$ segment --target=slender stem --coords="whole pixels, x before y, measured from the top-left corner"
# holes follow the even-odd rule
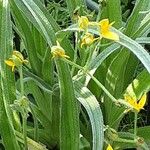
[[[24,149],[27,150],[28,150],[27,141],[27,118],[25,113],[22,117],[23,117],[23,129],[24,143]]]
[[[114,141],[118,142],[129,143],[137,144],[136,143],[136,141],[135,140],[131,140],[119,138],[115,139]]]
[[[94,76],[89,73],[87,73],[93,80],[105,93],[113,102],[117,102],[116,98],[112,96],[108,90],[97,80]]]
[[[23,77],[22,64],[19,68],[20,78],[20,88],[21,92],[20,96],[21,98],[24,94],[24,88],[23,81]]]
[[[112,96],[111,93],[106,89],[104,85],[103,85],[92,75],[88,72],[89,71],[85,69],[87,68],[78,65],[71,61],[67,59],[63,58],[62,60],[66,62],[71,65],[72,65],[77,68],[83,71],[83,73],[88,74],[93,80],[105,93],[113,102],[117,104],[121,104],[128,107],[128,108],[132,108],[132,106],[123,100],[117,100],[114,96],[113,98],[113,94]]]
[[[75,49],[74,58],[73,62],[76,63],[77,59],[77,55],[78,47],[78,32],[79,31],[75,32]],[[72,77],[73,76],[75,69],[75,67],[73,65],[71,72]]]
[[[89,46],[89,50],[87,51],[89,51],[89,55],[87,59],[86,64],[89,63],[92,57],[94,51],[91,46],[90,48]],[[86,65],[85,64],[85,66],[86,66]]]
[[[92,81],[96,81],[95,82],[107,95],[113,102],[117,102],[117,101],[109,92],[96,78],[94,76],[87,72],[84,73],[86,73],[94,80]],[[84,67],[82,67],[67,59],[63,59],[64,61],[72,65],[73,65],[79,69],[83,70],[84,71],[85,71]]]
[[[81,66],[84,66],[89,52],[90,52],[90,47],[86,47],[88,48],[84,51],[84,53],[83,57],[81,61]]]
[[[26,108],[23,108],[23,111],[21,114],[22,115],[23,123],[23,130],[24,142],[25,146],[24,144],[24,149],[27,150],[28,149],[27,142],[27,115],[25,111],[27,110],[24,110]],[[22,64],[19,68],[20,78],[20,88],[21,92],[20,97],[22,98],[24,95],[24,91],[23,76],[23,71]]]
[[[136,139],[137,133],[137,114],[139,113],[135,112],[134,115],[134,139]]]
[[[81,70],[84,70],[84,67],[81,66],[65,58],[62,59],[62,60],[73,66],[74,66],[75,69],[75,67]]]
[[[94,52],[96,52],[100,44],[100,41],[98,41],[98,42],[95,47],[96,48],[92,47],[94,46],[90,47],[90,53],[86,63],[85,68],[88,68],[88,66],[93,56]],[[93,48],[93,49],[92,50],[92,48]]]
[[[97,22],[100,20],[102,11],[101,4],[99,4],[99,9],[98,14],[96,19],[96,23]]]
[[[38,121],[33,111],[32,111],[34,123],[34,140],[36,141],[40,140],[38,138]]]

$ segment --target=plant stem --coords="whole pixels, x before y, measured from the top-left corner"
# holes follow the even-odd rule
[[[38,138],[38,121],[35,114],[33,110],[31,108],[32,116],[33,114],[34,126],[34,140],[36,141],[40,140]]]
[[[88,48],[84,51],[84,53],[83,57],[81,61],[81,66],[84,66],[89,52],[90,52],[90,47],[86,47]]]
[[[135,140],[131,140],[119,138],[115,139],[117,140],[113,140],[117,142],[127,143],[131,143],[136,144],[136,141]]]
[[[86,73],[94,80],[92,81],[96,81],[95,82],[107,95],[113,102],[117,102],[117,101],[109,92],[96,78],[94,76],[87,72],[84,71],[87,71],[83,68],[85,67],[82,67],[67,59],[63,59],[64,61],[78,68],[79,69],[84,70],[82,71]]]
[[[114,98],[106,88],[97,80],[94,76],[89,73],[87,73],[93,80],[105,93],[113,102],[117,102],[116,98]]]
[[[100,19],[101,17],[102,10],[100,2],[99,3],[99,9],[98,14],[96,20],[97,23]]]
[[[73,62],[76,63],[77,59],[77,55],[78,47],[78,32],[79,31],[75,32],[75,49],[74,58]],[[75,67],[73,65],[71,72],[72,77],[73,76],[75,69]]]
[[[74,69],[76,67],[77,68],[83,71],[84,71],[84,67],[81,66],[77,64],[76,63],[69,60],[65,58],[62,59],[62,60],[73,66],[74,66]]]
[[[24,143],[24,147],[25,145],[24,149],[27,150],[28,150],[27,141],[27,118],[25,113],[22,117],[23,117],[23,129]]]
[[[21,113],[23,121],[23,130],[24,144],[24,149],[27,150],[28,149],[27,142],[27,115],[24,109],[26,108],[23,108],[23,112]],[[21,100],[24,95],[24,91],[23,76],[23,71],[22,64],[19,68],[20,78],[20,92],[21,90],[20,99],[21,97]]]
[[[21,97],[21,99],[24,94],[24,88],[23,81],[23,77],[22,64],[19,68],[20,78],[20,88],[21,92],[20,97]]]
[[[139,113],[135,112],[134,115],[134,139],[136,139],[137,133],[137,114]]]
[[[98,42],[95,47],[96,48],[92,47],[94,46],[90,47],[90,52],[89,56],[85,65],[85,68],[88,68],[88,66],[93,56],[94,52],[96,52],[98,48],[101,43],[99,42]],[[97,54],[96,53],[96,55],[97,55]]]
[[[65,58],[62,58],[62,60],[66,62],[71,65],[72,65],[77,68],[83,71],[83,73],[88,74],[93,80],[105,93],[113,102],[117,104],[121,104],[127,107],[132,109],[133,107],[128,103],[123,100],[117,100],[114,96],[113,98],[113,94],[112,96],[111,93],[106,89],[104,85],[103,85],[92,75],[87,71],[89,70],[86,70],[86,68],[76,64],[73,62]]]

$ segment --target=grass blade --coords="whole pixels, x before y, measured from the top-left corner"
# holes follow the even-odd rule
[[[0,132],[3,140],[4,146],[6,150],[10,150],[10,148],[13,150],[19,150],[19,146],[15,135],[14,128],[12,122],[12,114],[9,106],[13,101],[15,97],[13,92],[15,92],[13,89],[12,91],[10,90],[14,88],[14,77],[12,73],[10,68],[4,64],[5,59],[8,59],[10,56],[11,51],[9,50],[12,50],[12,40],[13,42],[12,35],[12,31],[11,22],[9,5],[8,0],[2,0],[4,1],[0,1],[0,11],[1,9],[0,18],[1,18],[0,23],[0,49],[1,69],[1,77],[0,84],[1,82],[0,93]]]
[[[150,91],[150,74],[146,71],[148,70],[144,70],[137,76],[138,77],[134,79],[132,83],[130,83],[126,90],[126,92],[130,94],[130,95],[134,95],[134,94],[136,95],[138,99],[142,96],[143,92],[144,92],[148,93],[146,92]]]
[[[79,148],[79,116],[77,107],[77,103],[75,98],[73,85],[70,73],[69,66],[64,62],[58,59],[57,61],[56,59],[56,65],[58,73],[59,78],[60,94],[60,149],[63,150],[78,150]]]
[[[111,22],[114,21],[115,21],[114,27],[115,25],[116,28],[120,28],[122,23],[122,18],[121,14],[122,16],[121,9],[121,1],[119,0],[114,0],[116,1],[112,0],[107,0],[106,6],[108,14],[108,17]]]
[[[84,87],[81,83],[77,82],[74,82],[75,89],[75,93],[76,97],[82,105],[83,105],[87,112],[89,116],[92,128],[93,140],[93,146],[92,150],[102,150],[103,148],[104,135],[103,122],[103,116],[101,110],[101,109],[98,102],[93,94],[87,89],[89,88]]]

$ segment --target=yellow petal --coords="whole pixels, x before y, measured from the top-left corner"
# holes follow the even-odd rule
[[[109,24],[109,20],[108,19],[104,19],[99,22],[100,29],[100,33],[102,37],[113,40],[118,41],[119,40],[119,36],[115,33],[111,31],[110,32],[110,27],[115,23],[113,22]]]
[[[14,62],[10,60],[5,60],[5,62],[7,65],[12,67],[15,66]]]
[[[12,71],[14,71],[15,65],[15,63],[13,61],[9,60],[5,60],[5,62],[8,66],[12,67]]]
[[[108,145],[106,150],[113,150],[112,146],[110,144]]]
[[[135,109],[137,110],[137,103],[136,99],[132,97],[129,95],[125,95],[124,97],[127,102]]]
[[[60,46],[59,42],[57,42],[57,45],[51,47],[51,52],[53,56],[52,57],[52,58],[59,57],[68,58],[70,57],[65,54],[65,50]]]
[[[67,55],[62,55],[63,58],[71,58]]]
[[[109,20],[108,19],[104,19],[100,21],[99,24],[101,27],[105,27],[109,26]]]
[[[146,102],[147,97],[146,92],[141,98],[139,102],[138,103],[138,107],[139,109],[143,109],[144,106]]]
[[[107,39],[118,41],[119,41],[119,37],[116,33],[109,31],[108,32],[102,33],[101,32],[102,36],[103,37]]]

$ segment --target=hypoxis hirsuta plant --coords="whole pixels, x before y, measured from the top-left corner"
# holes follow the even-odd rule
[[[29,104],[28,99],[29,98],[25,97],[24,92],[23,75],[23,71],[22,68],[23,64],[28,62],[28,61],[24,59],[22,54],[21,53],[17,51],[13,51],[13,53],[11,57],[10,56],[9,60],[5,60],[5,62],[8,66],[12,67],[12,71],[14,71],[15,67],[17,67],[19,72],[20,78],[20,94],[17,100],[14,101],[14,104],[11,105],[11,107],[20,113],[22,118],[22,131],[24,139],[24,149],[27,149],[28,145],[27,147],[27,120],[29,109],[28,111],[29,107]]]
[[[16,95],[17,99],[13,101],[15,102],[14,103],[10,105],[11,109],[15,112],[17,113],[16,116],[18,119],[18,120],[16,131],[17,129],[16,134],[20,140],[19,139],[20,145],[20,149],[24,149],[27,150],[28,148],[32,148],[36,149],[38,147],[44,149],[44,147],[35,142],[28,138],[27,137],[27,123],[28,113],[32,111],[30,110],[29,105],[29,101],[27,97],[25,95],[24,89],[23,72],[23,64],[27,64],[28,62],[19,51],[14,50],[12,53],[11,57],[7,60],[5,60],[5,62],[8,66],[12,67],[12,72],[13,72],[17,69],[19,73],[20,78],[19,80],[20,84],[19,88],[20,92],[16,93]],[[19,118],[19,113],[21,116],[20,120]]]
[[[108,139],[113,140],[119,142],[128,143],[138,145],[146,148],[147,147],[142,144],[144,144],[143,142],[141,143],[137,140],[139,140],[139,137],[137,137],[137,115],[141,108],[142,109],[144,107],[146,100],[146,94],[143,95],[138,103],[137,103],[135,98],[133,98],[129,95],[125,95],[125,100],[116,100],[98,80],[89,72],[88,67],[89,63],[93,60],[90,58],[92,58],[91,54],[88,55],[91,57],[86,60],[89,62],[82,67],[76,64],[73,63],[77,63],[65,59],[65,61],[69,63],[74,66],[83,71],[83,74],[86,74],[90,76],[93,80],[105,93],[112,101],[117,106],[122,105],[130,108],[131,109],[126,109],[119,117],[118,115],[118,120],[114,120],[114,124],[115,123],[121,118],[122,118],[122,115],[128,112],[130,111],[128,110],[133,110],[135,114],[134,123],[134,136],[133,140],[125,139],[119,137],[117,132],[115,132],[114,136],[112,136],[113,134],[110,128],[106,127],[106,131],[108,138]],[[86,34],[81,36],[81,49],[83,46],[84,45],[90,47],[90,45],[93,46],[92,48],[96,51],[95,46],[97,49],[97,46],[96,45],[94,46],[93,42],[97,40],[101,40],[102,37],[113,40],[117,42],[119,42],[119,35],[111,30],[111,25],[113,24],[109,24],[109,20],[108,19],[104,19],[99,22],[100,23],[94,22],[89,22],[89,21],[86,16],[83,16],[79,17],[77,28],[74,26],[71,27],[71,29],[66,29],[69,30],[76,30],[80,32],[83,31],[83,34]],[[94,35],[88,32],[92,32],[92,30],[90,30],[90,26],[96,26],[100,27],[98,29],[100,37],[94,38]],[[81,75],[81,71],[77,76],[81,76],[79,78],[79,80],[81,80],[80,78],[85,78]],[[63,55],[60,55],[58,56],[61,57],[66,56],[64,52]],[[107,149],[111,149],[112,148],[109,144],[107,148]],[[99,41],[97,44],[99,45]],[[93,54],[95,55],[93,50]],[[96,33],[96,30],[95,32],[92,33]],[[97,30],[97,29],[98,28],[94,29]],[[99,54],[102,55],[102,54],[103,53]],[[106,143],[108,142],[107,140]],[[79,44],[80,42],[79,43],[76,44]]]
[[[134,147],[140,146],[146,149],[145,143],[137,135],[127,132],[117,132],[120,121],[129,108],[135,112],[134,106],[123,98],[124,92],[132,97],[134,101],[141,98],[143,94],[149,90],[149,86],[143,84],[143,77],[146,77],[147,83],[149,83],[149,74],[145,71],[137,78],[135,87],[135,79],[130,86],[130,92],[125,92],[128,85],[133,81],[133,73],[139,60],[142,62],[146,69],[150,72],[149,54],[145,51],[143,47],[136,42],[135,39],[139,42],[145,43],[147,30],[149,27],[149,14],[146,10],[149,8],[147,0],[137,1],[134,9],[127,23],[122,23],[121,16],[121,9],[120,0],[111,0],[103,1],[99,5],[102,11],[96,16],[98,21],[91,21],[84,15],[87,10],[84,1],[78,0],[74,1],[70,0],[66,0],[67,6],[73,23],[75,24],[64,30],[62,30],[53,18],[47,11],[43,3],[38,0],[29,1],[21,0],[2,0],[0,3],[2,13],[0,14],[2,19],[0,26],[3,27],[1,31],[1,49],[10,53],[6,57],[5,53],[1,53],[2,66],[2,70],[8,69],[7,71],[13,79],[11,69],[7,66],[6,68],[4,61],[10,57],[12,48],[8,48],[5,43],[12,43],[12,34],[10,39],[5,38],[5,33],[12,33],[10,14],[11,12],[13,19],[13,30],[20,36],[21,47],[20,45],[21,52],[24,48],[28,55],[29,64],[23,68],[24,93],[29,96],[31,112],[34,118],[32,121],[28,120],[27,128],[28,136],[38,142],[42,142],[49,148],[57,147],[59,149],[82,149],[87,148],[95,150],[103,149],[104,140],[108,149],[119,147],[119,148]],[[11,130],[7,135],[11,135],[15,141],[7,143],[6,130],[0,131],[3,139],[5,147],[9,147],[11,143],[14,150],[17,146],[17,141],[13,127],[5,126]],[[11,105],[16,98],[9,96],[5,99],[2,99],[1,102],[5,102],[10,99],[12,100]],[[1,108],[5,113],[8,112],[9,105]],[[112,25],[118,29],[122,27],[121,32],[112,27],[109,22],[116,22]],[[74,30],[75,39],[71,38],[71,42],[69,36]],[[8,116],[5,119],[8,125],[11,121]],[[22,139],[18,129],[17,138]],[[136,98],[131,96],[132,92],[135,92]],[[145,39],[136,39],[144,35]],[[148,14],[141,13],[139,12],[144,10]],[[3,120],[1,120],[0,124],[4,127]],[[123,34],[124,33],[133,38],[131,39]],[[44,149],[42,146],[38,149]],[[73,40],[75,44],[71,44]],[[2,83],[6,85],[6,81]],[[136,118],[135,120],[135,128],[136,126]],[[104,129],[105,131],[105,139],[104,136]],[[8,95],[6,91],[4,94]],[[102,99],[103,103],[100,102]],[[77,18],[77,20],[72,19]]]

